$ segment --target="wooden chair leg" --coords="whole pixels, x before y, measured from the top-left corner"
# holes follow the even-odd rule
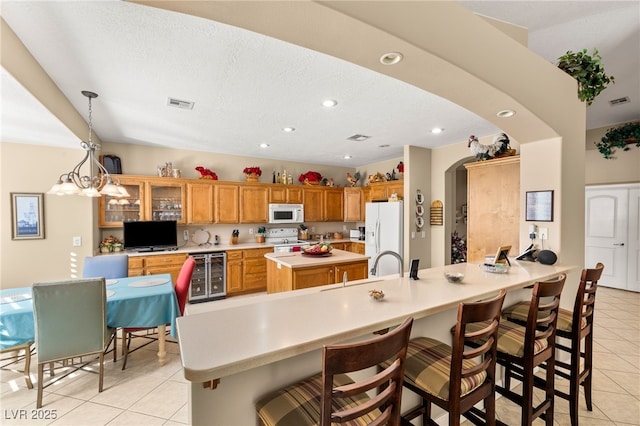
[[[592,364],[593,342],[593,331],[586,337],[585,342],[584,369],[589,372],[588,373],[584,380],[584,389],[586,406],[589,411],[592,411],[592,381],[593,373]]]
[[[31,353],[31,348],[29,345],[25,350],[25,358],[24,375],[26,384],[28,389],[32,389],[33,385],[30,376]]]
[[[490,395],[484,400],[485,412],[485,421],[488,426],[496,426],[496,413],[495,396],[495,392]]]
[[[532,425],[533,419],[533,368],[526,368],[523,374],[522,387],[521,421],[521,425]]]
[[[37,403],[36,408],[39,408],[38,409],[42,407],[43,385],[44,368],[44,364],[40,363],[38,365],[38,378],[37,399]]]
[[[555,389],[554,391],[555,383],[555,360],[553,357],[547,361],[546,377],[545,398],[549,403],[549,406],[545,413],[545,417],[544,417],[546,426],[553,426],[554,418],[554,403]]]

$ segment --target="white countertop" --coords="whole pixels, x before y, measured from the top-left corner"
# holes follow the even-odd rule
[[[360,261],[366,261],[371,257],[347,251],[337,249],[333,249],[328,256],[321,256],[307,255],[300,252],[289,252],[271,253],[265,254],[266,258],[280,264],[285,267],[293,269],[320,266],[330,264],[336,264]]]
[[[189,306],[187,315],[177,320],[181,359],[186,379],[193,382],[206,382],[321,348],[325,344],[337,343],[401,323],[408,315],[417,319],[454,308],[461,302],[477,300],[495,295],[502,288],[509,290],[523,287],[537,281],[548,279],[578,267],[567,265],[542,265],[538,263],[512,261],[512,266],[508,274],[495,274],[482,271],[478,264],[459,264],[420,270],[419,280],[391,277],[350,282],[345,289],[339,284],[273,294],[229,299]],[[445,270],[465,273],[464,282],[450,285],[442,275]],[[373,300],[368,293],[373,288],[384,291],[386,297],[380,302]]]

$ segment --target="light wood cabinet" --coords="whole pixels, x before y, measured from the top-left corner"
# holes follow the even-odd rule
[[[272,293],[313,287],[343,282],[343,274],[346,272],[348,281],[368,278],[368,260],[357,261],[302,268],[293,268],[284,267],[278,268],[277,262],[273,261],[267,261],[267,275],[268,279],[267,288],[268,293]]]
[[[269,187],[269,203],[277,203],[298,204],[303,203],[303,188],[300,186],[284,185],[274,184]]]
[[[343,221],[344,215],[344,193],[342,188],[327,188],[323,195],[323,209],[324,213],[323,218],[324,221],[334,222]]]
[[[350,242],[350,251],[356,253],[364,255],[365,253],[365,244],[363,243],[352,242],[351,244]]]
[[[214,194],[215,204],[214,203],[215,221],[217,223],[224,223],[233,224],[239,222],[239,185],[235,184],[215,184]]]
[[[518,156],[503,158],[466,164],[468,184],[467,189],[468,198],[467,223],[467,258],[469,262],[484,262],[485,256],[493,256],[499,246],[512,245],[512,254],[519,250],[520,205],[520,164]]]
[[[369,189],[368,194],[367,201],[373,201],[388,200],[395,192],[400,199],[404,197],[404,180],[395,180],[397,181],[378,182],[369,184],[368,189]]]
[[[210,183],[187,183],[187,224],[209,224],[213,223],[215,219],[214,214],[214,186]]]
[[[188,255],[185,253],[176,253],[172,254],[155,255],[143,256],[137,256],[129,257],[128,262],[129,276],[155,275],[158,274],[171,274],[171,275],[174,286],[177,281],[179,273]]]
[[[146,217],[150,220],[158,221],[169,220],[175,220],[180,224],[186,223],[186,216],[184,213],[186,186],[183,182],[176,179],[147,178],[146,184],[147,186],[145,195],[149,201],[145,203]]]
[[[266,290],[267,274],[267,259],[263,256],[274,251],[272,247],[265,248],[236,250],[227,251],[227,295],[230,296],[258,292]]]
[[[269,191],[267,186],[248,186],[240,186],[240,223],[268,223],[268,213]]]
[[[364,207],[364,193],[362,188],[353,187],[349,188],[344,188],[344,222],[352,222],[363,221],[365,220]]]
[[[309,222],[338,221],[343,221],[344,213],[344,197],[342,188],[305,187],[303,191],[303,201],[305,212],[305,221]]]

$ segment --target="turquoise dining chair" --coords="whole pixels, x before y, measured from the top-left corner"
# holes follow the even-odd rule
[[[16,364],[23,360],[24,360],[24,367],[23,372],[27,388],[32,390],[33,386],[30,375],[30,367],[34,341],[26,341],[28,342],[17,343],[8,347],[4,347],[0,349],[0,354],[10,354],[7,358],[2,358],[1,362],[3,363],[0,368],[4,369],[11,365]]]
[[[84,261],[82,278],[103,277],[109,279],[124,278],[128,276],[128,255],[124,254],[104,254],[106,255],[92,256],[85,257]]]
[[[50,385],[76,371],[82,369],[95,372],[93,364],[97,354],[99,361],[99,392],[103,391],[104,354],[115,334],[115,329],[106,326],[106,283],[103,277],[63,281],[40,283],[35,283],[32,288],[35,329],[35,339],[38,361],[37,408],[42,408],[43,388]],[[68,361],[61,365],[66,370],[62,376],[50,379],[46,386],[43,375],[45,364],[50,364],[50,376],[53,376],[53,365],[59,361]],[[85,362],[81,358],[91,356],[91,360]],[[75,364],[75,358],[80,358]]]

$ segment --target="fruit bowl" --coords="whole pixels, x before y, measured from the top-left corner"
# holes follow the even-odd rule
[[[462,273],[449,272],[445,272],[444,275],[448,281],[448,282],[453,283],[460,283],[462,282],[464,278],[464,274]]]
[[[332,247],[330,243],[319,243],[303,248],[302,253],[306,255],[319,256],[327,256],[331,255]]]

